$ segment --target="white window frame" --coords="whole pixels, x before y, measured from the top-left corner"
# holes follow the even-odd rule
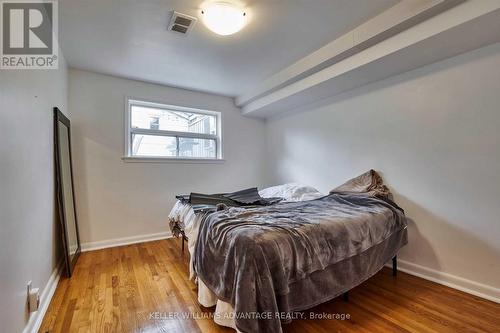
[[[142,98],[126,97],[125,104],[125,147],[123,160],[127,162],[162,162],[201,163],[212,163],[223,162],[222,137],[222,116],[221,112],[193,108],[173,105],[160,102],[147,100]],[[176,111],[210,115],[216,117],[216,125],[217,131],[216,135],[197,133],[174,131],[132,128],[131,123],[131,116],[132,106],[141,106],[148,107],[170,111]],[[174,157],[136,156],[132,155],[132,134],[154,135],[163,136],[176,137],[177,141],[181,138],[195,138],[216,140],[216,158]]]

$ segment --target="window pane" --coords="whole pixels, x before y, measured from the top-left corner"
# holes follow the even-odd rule
[[[184,138],[180,137],[179,140],[179,157],[196,158],[216,158],[216,140],[208,139],[188,138]]]
[[[141,106],[131,105],[131,124],[132,128],[149,129],[195,133],[215,135],[217,134],[216,116],[186,112],[176,111],[172,110],[172,111]]]
[[[156,136],[152,135],[148,135],[132,134],[132,156],[142,156],[165,157],[176,157],[177,145],[176,137]]]

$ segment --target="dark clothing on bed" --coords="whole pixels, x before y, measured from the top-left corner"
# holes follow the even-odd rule
[[[238,329],[245,333],[281,333],[280,316],[309,308],[326,301],[357,285],[373,275],[407,242],[406,221],[403,211],[390,201],[361,195],[332,194],[317,200],[279,204],[253,208],[232,208],[207,215],[201,224],[195,251],[195,266],[198,277],[222,300],[231,304],[236,312],[235,322]],[[255,315],[266,315],[270,313],[273,319],[255,319]]]
[[[216,205],[223,204],[230,207],[251,206],[264,206],[276,203],[282,200],[281,198],[263,198],[259,195],[257,187],[230,193],[212,194],[191,193],[190,195],[180,195],[176,196],[177,199],[186,204],[191,204],[195,212],[205,210],[215,209]]]

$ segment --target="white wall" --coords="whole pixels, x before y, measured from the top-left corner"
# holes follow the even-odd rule
[[[69,75],[69,104],[72,111],[75,184],[77,210],[81,241],[87,243],[166,232],[168,228],[167,216],[175,201],[174,195],[193,191],[208,192],[229,191],[251,186],[260,186],[264,177],[263,159],[264,155],[264,121],[242,117],[230,98],[140,82],[72,69]],[[184,106],[218,111],[222,111],[224,164],[145,163],[127,163],[121,160],[124,150],[124,117],[126,96]]]
[[[363,87],[311,107],[267,122],[268,166],[268,182],[274,184],[293,181],[310,184],[326,192],[348,179],[372,168],[380,171],[395,195],[395,201],[405,209],[410,220],[408,245],[402,252],[401,259],[433,270],[454,275],[453,277],[437,273],[437,277],[474,287],[470,281],[461,281],[460,277],[486,285],[477,289],[500,298],[499,290],[486,287],[500,287],[500,44],[496,44]]]
[[[0,245],[0,332],[22,332],[30,319],[26,302],[27,295],[26,284],[30,279],[34,286],[43,290],[61,257],[59,223],[55,218],[53,144],[53,107],[57,106],[67,115],[67,70],[65,62],[60,52],[60,70],[0,70]],[[30,326],[35,317],[31,316]]]

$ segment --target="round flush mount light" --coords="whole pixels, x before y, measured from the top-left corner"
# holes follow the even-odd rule
[[[225,2],[214,2],[216,3],[211,3],[205,6],[202,11],[203,22],[210,30],[217,34],[225,36],[227,35],[231,35],[241,30],[245,26],[247,15],[243,9],[233,4]]]

